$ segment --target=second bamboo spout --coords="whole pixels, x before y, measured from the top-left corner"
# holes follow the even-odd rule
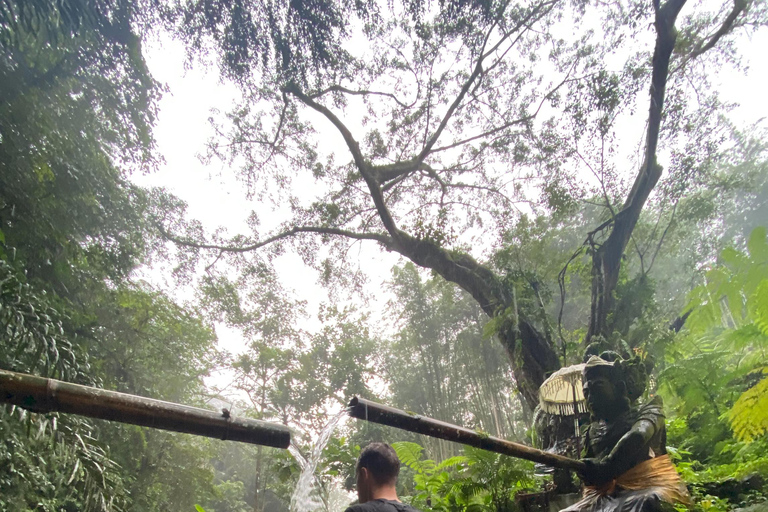
[[[472,446],[490,451],[524,459],[554,467],[578,471],[585,467],[584,462],[495,437],[479,432],[438,420],[407,412],[354,396],[349,404],[349,414],[353,417],[429,436]]]

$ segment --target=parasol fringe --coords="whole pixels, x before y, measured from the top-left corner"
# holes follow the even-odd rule
[[[568,416],[574,415],[574,410],[573,403],[559,403],[543,402],[540,404],[542,410],[547,413]],[[576,408],[579,414],[586,414],[588,411],[585,402],[579,402]]]

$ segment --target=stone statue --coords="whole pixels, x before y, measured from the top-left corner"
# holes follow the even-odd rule
[[[661,398],[656,397],[640,407],[633,403],[644,391],[647,380],[644,364],[638,359],[624,360],[616,353],[603,353],[601,357],[593,356],[587,361],[583,375],[584,395],[591,413],[591,422],[585,436],[584,449],[586,468],[580,475],[585,485],[583,499],[561,512],[647,512],[673,510],[672,503],[689,503],[688,493],[666,452],[666,435]]]

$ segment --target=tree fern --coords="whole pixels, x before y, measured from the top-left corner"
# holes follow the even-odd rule
[[[768,432],[768,376],[759,382],[740,396],[728,414],[732,429],[738,439],[749,442]],[[761,373],[768,374],[768,367],[764,367]]]
[[[751,233],[746,252],[730,248],[721,252],[717,265],[705,272],[705,282],[690,292],[688,307],[692,312],[686,324],[686,330],[667,351],[667,364],[660,376],[663,390],[671,395],[668,404],[680,414],[685,415],[698,425],[712,424],[708,431],[696,430],[696,435],[687,435],[684,442],[701,456],[708,452],[702,447],[713,443],[720,447],[716,450],[722,460],[729,458],[721,452],[729,443],[752,442],[768,432],[768,323],[768,241],[765,228],[757,228]]]

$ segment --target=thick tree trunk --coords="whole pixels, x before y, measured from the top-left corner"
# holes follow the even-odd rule
[[[555,371],[561,367],[561,363],[552,345],[546,337],[527,321],[521,320],[516,327],[505,329],[497,334],[511,361],[517,386],[529,411],[533,411],[538,404],[538,390],[549,372]]]
[[[395,246],[396,250],[420,266],[432,269],[447,280],[456,284],[472,295],[490,319],[500,315],[507,315],[510,307],[514,310],[514,318],[504,324],[497,335],[509,358],[518,389],[528,410],[532,411],[538,403],[538,389],[545,379],[547,373],[557,370],[561,364],[550,339],[544,334],[538,331],[534,325],[518,312],[513,291],[506,288],[493,271],[479,263],[467,254],[448,252],[432,241],[416,239],[405,233],[400,232]]]
[[[592,296],[590,320],[587,337],[587,343],[595,335],[610,336],[608,321],[608,316],[614,306],[614,293],[617,283],[623,255],[645,204],[651,192],[661,178],[662,170],[656,158],[670,60],[677,36],[677,32],[674,26],[676,18],[686,0],[669,0],[662,6],[654,0],[656,41],[652,62],[652,74],[650,92],[650,103],[644,160],[631,190],[621,210],[612,220],[589,234],[588,240],[592,248]],[[612,225],[612,229],[607,239],[600,245],[594,240],[594,236],[605,228]]]

